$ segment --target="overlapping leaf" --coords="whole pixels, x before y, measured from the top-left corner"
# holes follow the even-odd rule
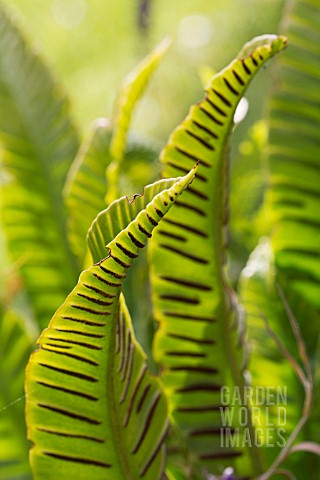
[[[162,161],[165,165],[163,176],[170,177],[188,170],[194,161],[199,161],[199,169],[195,181],[173,208],[155,235],[151,245],[151,257],[155,319],[160,322],[155,341],[155,358],[163,367],[162,377],[170,403],[170,410],[174,423],[178,426],[181,436],[196,457],[213,470],[219,470],[222,464],[231,465],[247,447],[240,440],[233,449],[222,444],[221,387],[244,386],[242,371],[244,364],[243,351],[239,341],[242,325],[237,323],[232,312],[232,295],[224,275],[224,230],[227,219],[226,208],[227,171],[226,144],[233,122],[233,116],[238,103],[249,82],[260,67],[273,55],[284,48],[286,41],[283,37],[265,36],[248,45],[231,64],[213,78],[207,87],[205,99],[192,107],[187,117],[172,135],[162,154]],[[259,470],[259,461],[253,446],[248,451],[255,469]],[[230,427],[237,427],[236,421]]]
[[[26,431],[24,413],[24,372],[26,363],[32,348],[32,341],[27,334],[17,314],[12,311],[1,311],[0,322],[0,480],[16,479],[27,480],[31,479],[31,474],[28,461],[28,446],[26,436]]]
[[[164,467],[162,446],[169,427],[165,398],[157,380],[150,375],[147,369],[145,356],[134,338],[129,316],[123,303],[119,312],[119,295],[127,271],[157,224],[173,204],[176,198],[190,182],[194,175],[192,170],[187,176],[179,180],[169,189],[162,191],[139,213],[137,217],[108,244],[106,257],[81,274],[78,284],[55,314],[48,328],[39,339],[40,349],[32,355],[27,372],[27,391],[28,395],[27,418],[30,439],[33,443],[31,454],[31,462],[35,479],[108,479],[123,478],[130,479],[143,478],[152,480],[160,478]]]
[[[151,77],[163,58],[169,46],[170,42],[168,39],[164,39],[150,54],[146,56],[130,74],[124,80],[117,98],[113,120],[113,129],[110,147],[110,153],[112,160],[111,164],[107,167],[106,174],[107,180],[106,205],[110,204],[114,200],[121,195],[121,181],[122,173],[126,157],[127,136],[132,114],[135,107],[145,90]]]
[[[127,134],[133,110],[137,102],[143,93],[153,73],[160,63],[168,48],[170,43],[169,39],[165,39],[128,75],[124,81],[119,93],[116,105],[114,117],[114,122],[115,126],[110,149],[112,157],[120,163],[123,159],[125,151]]]
[[[77,135],[69,116],[68,101],[41,61],[28,47],[0,4],[0,140],[3,147],[2,156],[7,183],[1,188],[3,214],[2,214],[9,251],[13,259],[19,261],[27,289],[31,297],[35,312],[42,327],[46,326],[56,308],[63,300],[74,283],[76,276],[76,270],[66,237],[65,228],[65,215],[61,193],[66,174],[78,146]]]
[[[91,133],[89,139],[84,142],[75,159],[69,172],[64,190],[65,201],[68,209],[69,215],[68,225],[69,233],[69,238],[74,252],[79,259],[81,265],[83,265],[86,249],[86,236],[89,228],[92,222],[98,213],[105,208],[104,198],[106,193],[107,184],[105,171],[111,160],[109,149],[110,145],[111,131],[111,127],[107,119],[101,119],[95,122]]]
[[[298,1],[292,3],[285,20],[290,47],[286,54],[279,58],[276,72],[278,76],[275,89],[271,98],[269,117],[270,126],[268,154],[269,174],[269,184],[266,197],[267,211],[271,225],[271,249],[268,268],[265,268],[265,256],[258,247],[244,272],[240,287],[248,312],[247,327],[252,359],[250,369],[254,385],[269,384],[288,390],[287,420],[285,427],[286,437],[290,434],[300,418],[303,399],[303,390],[292,376],[292,371],[269,337],[267,340],[261,315],[265,315],[272,328],[291,353],[298,358],[296,342],[290,334],[287,317],[281,310],[281,303],[276,294],[275,281],[280,282],[295,316],[299,322],[308,347],[308,354],[312,360],[319,337],[319,261],[320,257],[319,228],[319,134],[320,118],[319,73],[318,69],[320,32],[319,28],[320,8],[316,1]],[[311,477],[317,469],[318,464],[314,456],[300,471],[301,458],[291,456],[288,467],[297,473]],[[320,441],[316,426],[319,420],[318,408],[313,407],[310,421],[302,433],[301,439]],[[266,448],[265,457],[274,457],[276,452]],[[274,262],[276,271],[270,279],[270,266]],[[319,389],[315,381],[314,397],[319,398]],[[275,417],[273,424],[278,424]]]
[[[320,290],[319,286],[320,274],[320,225],[319,221],[320,201],[320,161],[319,157],[320,141],[319,133],[320,123],[320,79],[319,70],[320,52],[319,48],[320,36],[320,4],[312,0],[296,1],[294,3],[286,20],[287,32],[291,47],[279,62],[278,68],[279,82],[270,103],[270,127],[268,159],[270,173],[268,194],[267,198],[270,216],[273,226],[272,245],[275,255],[275,261],[282,283],[292,307],[301,320],[301,327],[310,349],[314,351],[317,339],[320,307]],[[315,311],[317,322],[305,321],[305,309],[312,305]]]
[[[116,100],[116,106],[112,121],[105,119],[100,119],[96,121],[89,137],[81,147],[69,173],[64,190],[64,195],[69,214],[69,235],[73,250],[82,265],[84,261],[86,252],[86,245],[85,240],[88,229],[96,216],[123,191],[132,183],[132,175],[139,170],[140,177],[140,188],[151,180],[154,175],[150,175],[147,179],[143,169],[154,153],[149,145],[144,145],[140,141],[130,142],[127,147],[127,136],[132,113],[135,106],[144,92],[150,78],[167,50],[168,42],[164,41],[149,54],[126,78]],[[126,174],[121,176],[124,159],[126,164]],[[130,168],[131,161],[135,159],[135,169]]]
[[[268,334],[265,322],[267,322],[272,331],[286,347],[292,355],[298,358],[296,340],[291,330],[289,320],[276,287],[275,278],[275,268],[273,262],[273,256],[270,244],[267,239],[263,239],[252,253],[240,278],[239,287],[239,296],[245,308],[247,321],[246,330],[246,339],[249,351],[249,368],[253,393],[253,405],[257,412],[255,419],[255,425],[259,430],[259,442],[266,447],[263,451],[265,468],[272,463],[298,423],[300,418],[303,405],[303,389],[290,363],[279,350],[272,337]]]

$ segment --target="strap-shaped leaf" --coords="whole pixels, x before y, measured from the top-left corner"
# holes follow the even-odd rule
[[[151,257],[155,319],[160,323],[155,340],[154,355],[163,368],[162,376],[173,420],[180,430],[181,436],[195,455],[213,470],[215,464],[230,464],[241,455],[242,448],[223,448],[221,441],[221,387],[244,386],[242,371],[244,365],[242,349],[238,342],[237,325],[231,311],[232,298],[224,274],[224,227],[227,221],[226,208],[226,142],[232,126],[235,109],[250,80],[263,64],[287,44],[284,37],[264,36],[247,45],[244,52],[226,68],[213,77],[206,89],[205,99],[192,107],[187,117],[173,133],[162,154],[165,178],[188,170],[194,161],[199,161],[199,169],[195,181],[186,191],[182,199],[175,204],[151,243]],[[256,469],[260,470],[254,447],[248,450]],[[238,443],[245,448],[245,443]]]
[[[0,480],[16,479],[31,480],[31,474],[28,462],[28,446],[26,438],[26,430],[24,414],[24,373],[26,364],[32,348],[32,340],[26,332],[20,319],[16,313],[12,311],[1,311],[0,316]]]
[[[301,322],[302,331],[311,352],[315,350],[319,331],[318,327],[320,316],[320,291],[319,287],[320,273],[320,224],[319,220],[320,202],[320,138],[319,134],[320,122],[320,97],[319,93],[320,77],[319,71],[320,51],[319,47],[320,35],[320,3],[310,0],[292,2],[292,6],[286,19],[287,33],[291,48],[279,61],[277,73],[280,78],[270,102],[270,119],[268,161],[270,174],[267,198],[272,229],[272,246],[275,256],[275,261],[282,283],[292,307]],[[316,321],[306,320],[305,309],[313,306]]]
[[[69,108],[67,98],[52,78],[50,73],[40,60],[29,48],[6,14],[1,3],[0,8],[0,140],[3,148],[2,153],[3,164],[6,174],[6,183],[1,187],[3,219],[9,252],[14,260],[19,260],[26,287],[31,297],[34,309],[41,325],[46,326],[54,311],[63,300],[75,281],[77,271],[67,242],[65,228],[65,215],[61,192],[67,171],[78,147],[77,135],[69,116]]]
[[[126,145],[127,135],[133,110],[138,101],[141,97],[151,77],[155,70],[159,65],[170,44],[169,39],[164,39],[152,52],[143,59],[140,63],[125,79],[120,90],[115,107],[114,122],[114,129],[110,149],[112,157],[118,162],[123,161]]]
[[[31,461],[35,479],[110,479],[123,478],[130,479],[143,478],[152,480],[160,478],[164,466],[162,446],[169,427],[166,408],[166,401],[157,380],[148,373],[145,357],[134,338],[128,314],[122,304],[119,315],[119,295],[127,271],[157,224],[173,204],[176,198],[190,182],[194,175],[193,170],[171,187],[157,195],[127,228],[122,231],[109,244],[107,257],[83,272],[77,285],[54,316],[48,328],[39,339],[40,349],[32,355],[27,371],[27,391],[28,395],[27,418],[30,439],[33,443]]]
[[[68,224],[69,234],[69,238],[74,252],[79,259],[82,266],[83,264],[86,251],[86,237],[89,227],[99,212],[105,208],[104,198],[106,193],[107,184],[106,183],[105,171],[111,160],[109,149],[111,136],[111,127],[107,119],[100,119],[95,122],[89,137],[82,145],[70,169],[64,189],[64,195],[69,214]]]
[[[319,283],[320,259],[319,226],[320,196],[319,153],[320,143],[319,136],[320,116],[319,75],[320,7],[319,2],[310,0],[302,1],[297,0],[291,3],[283,22],[290,45],[287,53],[279,58],[276,71],[277,79],[270,102],[268,159],[269,173],[266,207],[271,225],[271,246],[276,268],[276,281],[281,285],[294,316],[298,321],[307,346],[307,351],[316,366],[316,351],[319,346],[319,322],[320,292]],[[248,308],[248,337],[251,344],[251,361],[250,371],[253,383],[262,385],[267,375],[269,384],[288,388],[286,435],[291,432],[293,424],[297,424],[300,417],[303,392],[301,386],[295,387],[296,379],[292,379],[292,370],[283,367],[283,362],[271,341],[267,339],[261,319],[261,310],[265,314],[272,328],[292,354],[296,352],[296,342],[291,339],[286,316],[280,313],[274,294],[276,289],[268,275],[268,269],[264,269],[265,261],[261,261],[261,248],[257,247],[249,264],[251,277],[242,279],[240,286],[242,295]],[[319,440],[319,404],[320,393],[319,382],[315,381],[313,392],[313,406],[307,426],[301,433],[300,440]],[[313,456],[297,459],[294,455],[288,458],[286,466],[298,476],[311,478],[319,468],[319,459]],[[273,457],[276,452],[266,448],[265,456]]]
[[[143,93],[151,76],[163,57],[168,47],[168,41],[163,41],[127,76],[117,97],[114,116],[111,122],[106,119],[100,119],[96,121],[89,137],[81,147],[70,170],[64,190],[65,201],[69,212],[69,236],[74,251],[82,265],[84,261],[86,250],[85,237],[92,222],[97,215],[107,204],[112,202],[127,185],[120,185],[120,183],[130,183],[132,171],[126,167],[126,177],[130,178],[125,182],[120,182],[121,165],[126,157],[126,164],[137,154],[142,162],[150,156],[151,148],[147,145],[141,145],[137,142],[129,145],[126,153],[128,131],[133,109]],[[141,165],[137,164],[135,170],[141,170]],[[145,183],[141,180],[142,185],[150,181],[151,174]]]
[[[124,160],[127,141],[127,136],[131,118],[134,108],[144,92],[151,77],[161,61],[167,50],[170,42],[166,38],[148,55],[137,66],[124,80],[117,99],[113,119],[113,132],[110,147],[110,153],[113,161],[108,167],[106,172],[108,187],[106,194],[106,203],[110,204],[113,200],[119,196],[121,190],[120,185],[121,171]]]

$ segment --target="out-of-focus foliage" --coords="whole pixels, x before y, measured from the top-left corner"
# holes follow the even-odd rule
[[[319,47],[320,33],[320,4],[313,0],[296,1],[288,3],[283,24],[290,43],[287,54],[278,60],[277,79],[268,109],[268,138],[265,144],[267,176],[265,200],[262,211],[256,219],[265,223],[264,233],[269,233],[269,240],[262,242],[255,250],[242,274],[240,285],[240,293],[248,312],[247,337],[251,354],[251,373],[255,384],[286,384],[289,390],[287,413],[288,425],[299,412],[296,408],[303,405],[303,389],[298,383],[289,364],[279,367],[283,362],[277,346],[263,340],[265,336],[263,317],[267,318],[273,330],[294,356],[298,357],[295,339],[289,331],[288,315],[279,297],[278,288],[283,289],[303,334],[312,365],[314,378],[318,377],[319,363],[317,349],[319,349],[320,299],[319,277],[320,255],[320,225],[319,221],[320,201],[319,153],[320,149],[320,76],[319,69],[320,51]],[[319,443],[319,410],[317,404],[320,393],[319,383],[315,380],[314,387],[315,402],[310,413],[311,419],[300,435],[301,441],[311,437]],[[313,456],[301,471],[310,478],[320,469],[320,462]],[[288,459],[289,468],[300,473],[299,458],[294,455]],[[276,456],[276,450],[267,452],[268,459]]]
[[[166,0],[150,0],[149,29],[142,32],[138,24],[138,7],[143,3],[139,0],[120,0],[116,2],[95,0],[3,0],[17,15],[19,21],[62,79],[74,105],[74,114],[79,124],[87,129],[94,118],[110,116],[116,91],[121,81],[152,48],[166,36],[172,36],[173,42],[166,62],[161,68],[139,108],[132,129],[164,142],[170,132],[186,113],[186,107],[200,97],[202,89],[196,71],[199,66],[209,64],[217,71],[230,61],[237,52],[238,46],[245,43],[248,39],[266,32],[277,31],[283,0],[218,0],[213,2],[205,0],[177,2]],[[250,98],[255,98],[250,107],[249,122],[261,113],[266,79],[258,78],[255,86],[251,89]],[[267,13],[261,15],[264,8]]]
[[[272,78],[268,70],[261,73],[233,116],[246,82],[264,59],[265,50],[249,50],[213,81],[204,101],[193,106],[190,115],[171,136],[162,156],[165,164],[164,177],[187,173],[199,159],[198,177],[172,209],[167,219],[161,220],[172,194],[144,210],[152,195],[173,184],[173,179],[152,184],[141,197],[143,186],[158,179],[160,167],[156,157],[168,133],[186,114],[187,106],[203,97],[200,78],[205,82],[235,55],[240,44],[257,34],[278,30],[282,0],[185,1],[173,3],[166,0],[104,2],[100,0],[2,0],[0,7],[0,77],[1,195],[2,221],[0,267],[2,281],[0,329],[0,480],[30,479],[24,418],[23,371],[38,328],[46,327],[55,309],[62,303],[83,267],[88,269],[41,337],[42,351],[32,356],[29,379],[30,436],[42,445],[35,471],[44,471],[55,480],[58,475],[49,462],[65,465],[64,476],[70,473],[68,464],[78,463],[80,475],[87,479],[91,469],[100,478],[99,468],[109,469],[112,462],[127,473],[137,468],[125,445],[138,452],[140,470],[133,475],[159,475],[164,440],[171,422],[167,476],[170,480],[205,479],[209,470],[221,476],[224,468],[234,465],[238,477],[250,471],[263,472],[282,450],[268,447],[267,416],[250,428],[251,436],[262,426],[263,448],[221,450],[219,398],[221,386],[244,385],[251,374],[252,386],[286,385],[289,397],[286,413],[286,437],[293,431],[301,415],[303,391],[282,353],[266,333],[263,317],[296,359],[302,350],[288,326],[287,312],[277,290],[279,281],[295,311],[307,343],[316,384],[319,374],[319,213],[319,6],[317,0],[291,1],[281,33],[288,33],[291,45],[275,71],[274,91],[267,118],[261,121],[263,103]],[[226,200],[229,194],[231,212],[228,274],[234,287],[249,255],[253,251],[240,278],[239,291],[248,313],[246,337],[243,317],[234,315],[236,301],[225,276]],[[314,480],[317,463],[295,452],[283,465]],[[152,253],[154,314],[151,306],[146,254],[141,249],[156,223],[160,222]],[[146,92],[145,88],[165,49],[159,48],[133,69],[160,39],[171,34],[174,42]],[[114,303],[127,270],[139,249],[139,255],[123,287],[136,335],[135,339],[129,313],[123,300],[118,324]],[[121,193],[136,198],[132,205],[124,198],[96,218],[89,235],[96,263],[94,267],[84,239],[94,217]],[[319,441],[319,414],[307,407],[312,419],[304,427],[298,439]],[[71,99],[72,104],[32,46],[33,41],[59,75]],[[144,214],[112,243],[112,252],[104,247],[142,208]],[[3,2],[32,40],[27,42],[2,9]],[[161,368],[155,366],[151,351],[155,320],[161,320],[154,351]],[[97,376],[116,392],[96,396]],[[228,186],[227,138],[232,129],[231,178]],[[110,433],[116,440],[107,463],[103,452]],[[126,423],[133,411],[140,437],[136,438]],[[251,354],[249,373],[242,377],[247,346]],[[261,39],[273,50],[279,41],[274,36]],[[119,353],[113,358],[104,354],[106,343]],[[129,70],[133,71],[125,88],[117,86]],[[154,381],[147,373],[147,363],[160,377]],[[169,392],[169,417],[165,413],[164,392]],[[111,424],[101,438],[100,419]],[[148,435],[148,428],[157,433],[156,443]],[[108,402],[108,413],[99,404],[98,399]],[[213,174],[207,177],[210,161],[214,160]],[[315,388],[315,405],[320,397],[320,388]],[[158,420],[154,416],[159,401],[161,411]],[[277,417],[271,412],[272,423],[277,427]],[[132,114],[143,92],[143,99]]]

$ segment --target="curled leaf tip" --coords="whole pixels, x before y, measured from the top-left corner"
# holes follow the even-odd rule
[[[288,41],[287,37],[282,35],[268,34],[255,37],[250,41],[246,43],[240,51],[237,57],[239,59],[246,57],[250,55],[258,48],[265,47],[270,47],[272,54],[275,54],[287,47]]]

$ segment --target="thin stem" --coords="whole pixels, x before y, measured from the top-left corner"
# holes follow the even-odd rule
[[[267,480],[276,472],[278,467],[286,458],[291,452],[292,446],[298,435],[307,421],[310,415],[312,400],[312,395],[313,385],[311,367],[307,354],[303,338],[299,327],[296,320],[280,287],[278,285],[278,291],[289,319],[291,327],[295,336],[298,346],[300,357],[306,370],[307,376],[301,367],[274,332],[271,328],[265,316],[262,314],[266,327],[269,333],[284,357],[288,360],[304,388],[305,396],[302,416],[295,428],[289,437],[286,444],[272,464],[266,472],[256,478],[256,480]]]

